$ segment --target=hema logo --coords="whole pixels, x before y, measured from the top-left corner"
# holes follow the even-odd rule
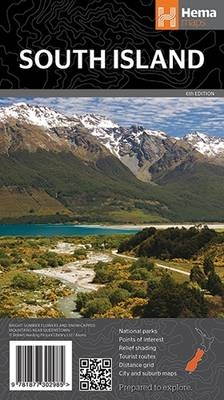
[[[179,0],[156,0],[156,29],[159,30],[177,30],[179,27]]]
[[[180,29],[189,28],[192,26],[198,28],[202,26],[206,27],[206,24],[209,23],[209,20],[216,19],[218,15],[217,9],[213,8],[214,9],[203,8],[203,6],[199,9],[187,7],[182,6],[183,1],[179,0],[156,0],[156,22],[155,26],[156,30],[176,30]],[[200,1],[200,5],[203,3]]]
[[[165,21],[170,21],[170,26],[171,28],[175,28],[176,26],[176,17],[177,17],[176,13],[176,9],[175,7],[171,7],[169,13],[165,13],[165,9],[163,7],[159,7],[158,10],[158,26],[162,28],[163,27],[165,27]]]

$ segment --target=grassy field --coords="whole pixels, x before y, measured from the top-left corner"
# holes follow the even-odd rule
[[[47,194],[44,190],[31,188],[27,189],[19,189],[15,187],[9,187],[5,188],[0,188],[0,219],[5,218],[14,218],[28,215],[30,216],[35,215],[42,216],[60,213],[61,214],[70,215],[70,211],[54,198]]]
[[[123,210],[111,211],[109,215],[113,223],[120,223],[118,224],[126,223],[135,224],[160,223],[164,223],[168,220],[158,215],[156,215],[146,211],[138,209],[131,209],[129,210]]]
[[[188,272],[190,272],[193,266],[196,265],[200,266],[201,264],[199,260],[194,260],[190,261],[186,260],[180,260],[170,261],[166,260],[165,264],[168,266],[172,267]],[[219,275],[222,280],[224,279],[224,265],[219,265],[221,266],[216,265],[215,268],[215,272]],[[158,262],[162,264],[164,264],[164,261],[156,260],[156,262]]]

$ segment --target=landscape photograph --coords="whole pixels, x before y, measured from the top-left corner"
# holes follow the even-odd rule
[[[224,98],[93,97],[0,97],[0,317],[10,318],[224,318]]]

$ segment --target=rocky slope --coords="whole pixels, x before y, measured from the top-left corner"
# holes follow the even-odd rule
[[[98,115],[88,114],[80,118],[83,125],[90,130],[91,134],[113,154],[119,158],[121,162],[127,166],[134,174],[139,179],[143,181],[148,182],[152,180],[153,176],[157,176],[174,169],[182,164],[191,164],[198,160],[202,160],[217,163],[221,160],[224,161],[224,138],[220,138],[197,132],[190,133],[181,138],[170,137],[165,132],[146,129],[142,126],[131,126],[127,128],[119,126],[103,116]]]
[[[44,191],[53,199],[60,202],[70,213],[75,213],[85,220],[92,218],[120,222],[140,222],[168,220],[187,220],[193,219],[214,220],[224,218],[223,202],[224,186],[223,178],[224,170],[224,139],[195,132],[188,134],[182,138],[174,138],[161,131],[153,131],[140,126],[122,127],[104,116],[92,114],[68,116],[47,107],[28,105],[24,103],[18,103],[12,106],[0,108],[0,188],[13,188],[36,188],[40,194]],[[4,207],[7,206],[7,200],[4,196]]]
[[[97,159],[103,155],[110,153],[121,161],[139,179],[146,182],[152,181],[153,177],[174,169],[182,163],[190,163],[203,158],[208,161],[217,162],[224,159],[224,138],[213,137],[199,132],[190,133],[179,139],[168,136],[165,132],[146,129],[142,126],[136,126],[124,127],[120,126],[104,116],[94,114],[76,115],[69,117],[45,106],[34,106],[23,103],[18,103],[12,106],[0,108],[0,153],[24,149],[31,151],[35,151],[39,148],[51,151],[71,151],[83,158],[88,156],[92,159]]]

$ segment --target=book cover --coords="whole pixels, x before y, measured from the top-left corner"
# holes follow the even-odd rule
[[[222,400],[224,391],[223,381],[224,285],[224,78],[223,27],[224,7],[219,0],[139,0],[135,1],[69,0],[33,2],[22,0],[1,3],[0,40],[0,316],[1,384],[0,399],[21,400],[30,399],[147,400]]]

